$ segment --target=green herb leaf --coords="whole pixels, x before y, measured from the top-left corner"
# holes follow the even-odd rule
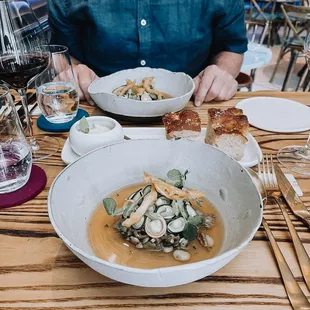
[[[183,187],[183,181],[181,180],[176,182],[175,181],[174,186],[180,189],[184,188]]]
[[[197,227],[194,225],[188,222],[185,227],[182,234],[184,238],[190,241],[197,239]]]
[[[176,169],[171,169],[173,170],[168,171],[167,175],[170,180],[177,181],[182,181],[182,175],[180,171]]]
[[[195,215],[197,216],[191,217],[187,221],[193,225],[198,226],[202,224],[203,222],[203,216],[199,215]]]
[[[84,115],[79,122],[80,131],[86,134],[90,133],[89,132],[89,125],[87,120]]]
[[[114,216],[116,207],[116,201],[114,199],[110,198],[106,198],[104,199],[103,200],[103,204],[106,211],[108,215],[113,216]]]

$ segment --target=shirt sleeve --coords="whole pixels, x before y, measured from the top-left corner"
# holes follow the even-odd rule
[[[68,0],[49,0],[48,5],[49,25],[52,31],[51,44],[58,44],[67,46],[69,51],[70,55],[80,61],[83,61],[83,58],[81,44],[81,37],[79,22],[74,18],[72,12],[74,9],[74,4],[69,2]]]
[[[211,52],[212,56],[214,56],[221,52],[225,51],[237,53],[242,54],[247,51],[247,45],[248,41],[246,35],[244,0],[231,0],[229,1],[222,1],[224,4],[222,8],[218,13],[213,23],[213,31],[212,29],[213,37],[212,41]]]

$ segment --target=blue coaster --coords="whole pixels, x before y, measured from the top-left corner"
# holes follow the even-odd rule
[[[37,120],[37,125],[40,129],[45,131],[48,132],[69,132],[70,129],[72,125],[83,117],[83,116],[87,117],[90,115],[85,110],[81,109],[79,109],[75,118],[69,122],[63,123],[52,123],[46,120],[46,119],[42,114]]]

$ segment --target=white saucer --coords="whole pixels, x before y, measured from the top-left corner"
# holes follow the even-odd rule
[[[246,99],[239,102],[235,107],[242,109],[244,113],[248,118],[250,124],[263,130],[281,133],[292,133],[305,131],[310,129],[310,108],[305,105],[298,102],[282,98],[264,97],[255,97]]]
[[[123,128],[124,135],[125,135],[132,139],[166,139],[165,130],[163,127],[152,128],[142,127],[137,128]],[[258,158],[262,161],[262,153],[260,148],[257,142],[254,137],[250,134],[247,135],[248,141],[246,145],[244,157],[238,162],[245,167],[252,167],[258,164]],[[69,139],[67,139],[62,150],[61,157],[64,163],[70,164],[77,160],[80,156],[75,153],[72,149],[70,145]],[[198,143],[204,143],[204,139],[206,132],[206,128],[202,129],[201,134],[197,140]]]

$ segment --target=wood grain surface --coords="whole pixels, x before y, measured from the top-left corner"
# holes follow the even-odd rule
[[[44,191],[33,200],[20,206],[0,211],[0,309],[64,309],[68,310],[79,309],[168,309],[218,309],[222,310],[257,309],[269,309],[280,310],[291,309],[277,266],[263,230],[261,227],[253,240],[233,261],[214,274],[191,284],[170,288],[143,288],[122,284],[109,279],[93,271],[70,252],[56,234],[50,223],[47,211],[47,198],[49,189],[54,178],[65,167],[59,152],[39,165],[47,172],[48,182]],[[280,210],[275,205],[268,205],[264,212],[281,249],[302,289],[308,297],[310,296],[301,276],[288,230]],[[279,134],[251,128],[251,132],[259,143],[263,151],[274,154],[283,146],[294,144],[304,145],[309,132],[290,134]],[[198,111],[205,128],[207,120],[207,109],[211,107],[232,107],[242,99],[254,96],[272,96],[292,99],[310,106],[310,98],[308,93],[255,92],[257,93],[238,93],[233,100],[221,103],[204,104],[201,108],[196,108],[189,104],[189,108]],[[290,213],[291,218],[309,254],[310,252],[310,238],[309,229],[300,221]],[[304,194],[301,200],[310,208],[310,177],[294,174]],[[98,108],[83,106],[92,115],[103,114]],[[55,134],[62,146],[68,134]],[[42,133],[36,128],[37,133]]]

